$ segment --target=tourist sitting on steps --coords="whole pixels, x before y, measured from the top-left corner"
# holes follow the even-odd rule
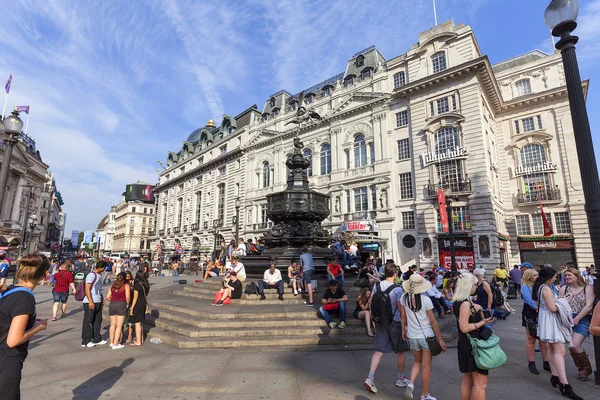
[[[368,337],[374,337],[372,330],[371,314],[369,301],[371,296],[371,292],[369,288],[365,286],[361,291],[360,295],[358,297],[356,307],[354,313],[354,317],[357,319],[364,320],[366,325],[367,333]]]
[[[221,306],[225,304],[229,304],[231,299],[237,299],[241,298],[242,292],[242,282],[238,278],[236,272],[232,271],[229,275],[229,281],[222,283],[223,287],[216,294],[212,305]]]
[[[288,286],[292,288],[294,296],[298,296],[298,287],[302,292],[302,279],[300,267],[297,264],[296,259],[292,259],[291,264],[288,268],[288,276],[289,282]]]
[[[281,272],[277,269],[275,263],[271,262],[269,269],[265,271],[263,279],[257,281],[258,288],[260,296],[260,300],[265,300],[266,298],[264,292],[265,288],[277,288],[279,296],[279,300],[283,301],[284,286],[284,282],[282,278]]]
[[[331,329],[335,329],[336,324],[329,315],[330,312],[339,312],[340,316],[340,322],[338,326],[341,330],[346,327],[346,302],[348,301],[348,297],[342,288],[338,286],[336,280],[329,282],[329,287],[324,293],[322,301],[322,305],[319,310],[320,315],[323,317]]]
[[[244,265],[240,262],[239,261],[239,257],[235,255],[234,254],[231,258],[231,267],[229,273],[225,275],[224,281],[226,281],[227,282],[230,278],[231,273],[234,272],[237,274],[237,279],[241,281],[242,283],[245,282],[246,278],[246,273]]]
[[[336,281],[340,282],[340,286],[344,284],[344,272],[339,262],[338,258],[334,258],[333,262],[328,264],[327,267],[328,281],[330,282],[332,281]]]
[[[207,266],[206,272],[204,276],[204,280],[205,280],[211,277],[215,277],[219,276],[219,271],[220,273],[219,267],[215,265],[215,264],[212,260],[208,262],[208,268]]]

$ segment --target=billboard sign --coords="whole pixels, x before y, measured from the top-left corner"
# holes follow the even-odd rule
[[[342,226],[341,230],[344,231],[376,231],[377,229],[373,223],[372,221],[346,221]]]
[[[154,196],[152,192],[154,185],[138,184],[130,184],[126,186],[125,197],[126,201],[137,201],[135,200],[146,202],[154,202]]]
[[[93,242],[93,231],[85,231],[84,237],[83,241],[87,243],[89,243]]]
[[[78,242],[78,238],[80,231],[76,230],[72,230],[71,238],[72,246],[75,248],[77,246]]]
[[[449,230],[447,207],[445,196],[445,194],[442,188],[438,188],[438,198],[439,214],[442,230],[444,232],[448,232]]]

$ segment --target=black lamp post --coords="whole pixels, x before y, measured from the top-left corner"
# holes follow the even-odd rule
[[[213,221],[214,235],[214,240],[213,257],[215,262],[217,258],[217,242],[219,234],[220,234],[219,227],[222,226],[222,220],[220,219],[214,219]]]
[[[552,35],[560,38],[555,46],[561,53],[563,62],[577,153],[581,175],[586,211],[594,261],[595,266],[600,265],[600,184],[594,151],[593,142],[587,113],[575,49],[575,45],[578,41],[578,37],[571,34],[577,26],[576,19],[578,15],[578,0],[552,0],[545,12],[545,22],[552,31]],[[594,345],[596,365],[595,378],[596,385],[600,385],[600,337],[594,336]],[[596,299],[600,297],[600,280],[596,279],[595,284]],[[596,276],[600,275],[597,271]]]
[[[455,251],[455,246],[453,226],[452,200],[451,196],[452,190],[448,187],[444,189],[446,208],[448,219],[448,238],[450,243],[451,267],[451,271],[457,271]]]
[[[29,217],[29,222],[30,234],[28,244],[28,251],[29,253],[33,253],[36,251],[32,251],[32,244],[34,233],[34,229],[36,228],[37,224],[37,216],[35,212]]]
[[[0,136],[3,140],[5,145],[3,161],[0,170],[0,219],[2,215],[2,211],[5,195],[13,149],[14,145],[18,144],[18,138],[22,128],[23,128],[23,122],[19,117],[19,113],[16,108],[15,108],[9,117],[4,118],[3,123],[0,123]]]
[[[240,213],[241,201],[239,197],[237,197],[235,201],[235,207],[236,213],[235,222],[236,230],[235,239],[236,247],[239,241],[239,219]]]

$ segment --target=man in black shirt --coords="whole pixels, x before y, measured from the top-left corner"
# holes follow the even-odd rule
[[[329,312],[339,312],[340,318],[339,328],[342,329],[346,327],[346,303],[348,299],[347,295],[341,287],[340,288],[336,280],[329,282],[329,287],[324,293],[322,301],[322,306],[319,310],[320,315],[322,316],[330,327],[332,329],[336,327],[336,323],[332,319],[329,314]]]

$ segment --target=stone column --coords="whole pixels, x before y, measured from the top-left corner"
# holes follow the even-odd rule
[[[23,186],[26,182],[23,175],[19,175],[16,185],[16,190],[13,202],[11,217],[10,216],[11,221],[18,221],[20,208],[21,199],[22,199]]]

